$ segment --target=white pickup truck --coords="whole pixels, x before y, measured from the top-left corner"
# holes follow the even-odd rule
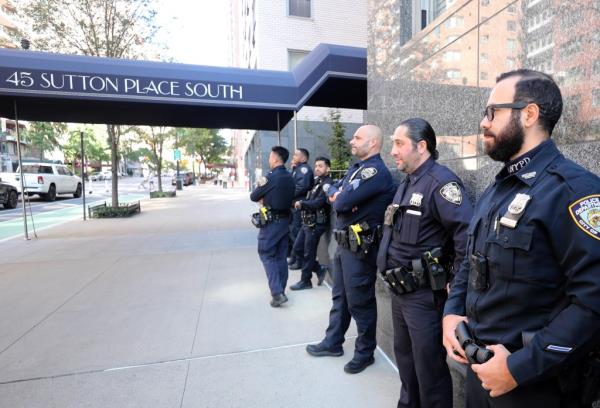
[[[65,165],[50,163],[23,163],[25,193],[29,195],[37,194],[47,201],[54,201],[57,194],[72,194],[74,198],[79,198],[82,193],[82,184],[81,179],[73,174]],[[19,193],[21,193],[20,174],[19,168],[15,173],[0,173],[2,180],[16,187]]]

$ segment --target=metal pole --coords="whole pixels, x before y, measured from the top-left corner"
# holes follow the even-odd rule
[[[19,124],[18,115],[17,105],[17,101],[14,99],[14,108],[16,128],[17,140],[17,144],[18,162],[20,171],[20,175],[21,195],[23,211],[24,229],[25,240],[29,240],[28,231],[27,220],[27,216],[25,204],[24,174],[23,170],[22,159]]]
[[[280,114],[281,113],[277,112],[277,121],[278,139],[278,145],[282,146],[281,145],[281,136],[280,119]]]
[[[85,222],[86,218],[86,207],[85,184],[85,163],[84,146],[83,131],[80,131],[81,156],[81,168],[82,190],[82,194],[83,202],[82,200],[83,210],[83,219]]]
[[[294,115],[293,119],[294,125],[294,147],[295,151],[298,147],[297,132],[297,113],[298,112],[294,111]]]

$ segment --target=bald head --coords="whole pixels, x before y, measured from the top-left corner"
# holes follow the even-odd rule
[[[352,154],[362,161],[381,152],[383,141],[382,130],[377,126],[368,124],[370,125],[364,125],[358,128],[350,142]]]

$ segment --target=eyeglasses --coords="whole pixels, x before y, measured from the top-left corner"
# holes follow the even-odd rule
[[[514,102],[516,103],[494,104],[488,105],[483,112],[483,116],[487,118],[491,123],[494,119],[495,110],[504,108],[511,109],[523,109],[530,104],[526,102]]]

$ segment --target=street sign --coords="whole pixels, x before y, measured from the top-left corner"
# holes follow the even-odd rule
[[[178,161],[181,160],[181,151],[179,149],[175,149],[177,150],[174,150],[174,160]]]

